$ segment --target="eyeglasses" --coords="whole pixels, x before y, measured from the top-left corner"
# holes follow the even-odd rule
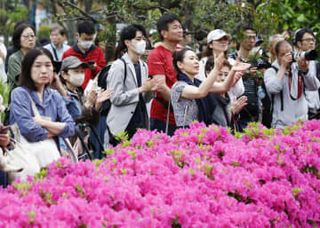
[[[248,35],[245,37],[249,40],[255,40],[256,38],[257,37],[252,35]]]
[[[22,37],[26,40],[32,38],[30,39],[35,39],[35,35],[31,34],[27,35],[22,35]]]
[[[315,39],[313,38],[305,38],[307,39],[302,39],[301,41],[314,42],[315,42]]]

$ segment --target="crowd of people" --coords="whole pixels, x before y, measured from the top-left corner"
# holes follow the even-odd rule
[[[89,131],[87,142],[93,148],[95,157],[100,158],[104,156],[102,152],[110,145],[116,146],[119,142],[117,135],[125,131],[129,140],[139,128],[160,131],[172,136],[177,128],[186,128],[194,121],[229,127],[234,131],[242,131],[251,122],[262,122],[266,127],[282,128],[301,120],[319,118],[320,108],[320,99],[319,64],[316,60],[316,37],[310,29],[302,28],[296,31],[292,44],[281,34],[270,35],[269,50],[262,49],[257,41],[257,32],[251,27],[243,27],[244,35],[237,43],[237,51],[230,52],[232,36],[220,28],[207,33],[206,48],[200,56],[183,42],[184,34],[182,23],[176,15],[168,13],[161,16],[156,25],[161,41],[155,44],[151,51],[145,49],[150,44],[145,27],[135,24],[128,25],[121,30],[115,60],[106,60],[102,49],[95,42],[97,32],[92,21],[81,21],[77,26],[76,41],[74,46],[67,46],[65,30],[59,26],[52,27],[50,34],[50,43],[41,47],[37,44],[35,28],[31,25],[25,22],[16,25],[12,38],[13,47],[6,49],[0,45],[0,79],[11,86],[11,94],[6,124],[17,124],[24,139],[31,143],[53,139],[58,150],[65,150],[66,146],[62,138],[71,138],[72,145],[77,143],[75,132],[77,125],[84,122],[89,124],[95,129],[96,135]],[[10,140],[6,140],[7,128],[2,126],[0,133],[0,142],[3,150],[10,146]],[[59,156],[51,156],[54,161]]]

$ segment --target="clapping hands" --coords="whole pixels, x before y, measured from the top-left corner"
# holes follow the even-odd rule
[[[237,99],[231,103],[231,111],[233,115],[238,114],[247,104],[247,97],[245,96],[241,96],[241,97]]]
[[[86,102],[85,106],[88,108],[90,108],[94,106],[97,110],[100,108],[103,102],[111,98],[112,94],[112,90],[109,89],[105,90],[100,90],[98,91],[94,89],[91,89],[86,97]]]
[[[152,79],[148,78],[143,84],[142,87],[143,92],[154,91],[161,90],[162,88],[162,87],[166,86],[165,78],[164,77],[156,76],[158,77],[153,77]]]
[[[101,91],[97,94],[96,101],[96,103],[101,103],[111,98],[112,94],[112,90],[108,89],[107,90]]]

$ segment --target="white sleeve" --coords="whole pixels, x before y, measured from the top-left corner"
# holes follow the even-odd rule
[[[207,60],[206,56],[205,58],[202,58],[199,62],[199,73],[200,74],[196,75],[196,78],[202,81],[204,81],[205,77],[206,79],[205,71],[205,67]]]
[[[241,77],[233,87],[231,87],[231,88],[228,92],[228,93],[230,97],[234,97],[236,98],[242,95],[245,91],[245,90],[242,78]]]

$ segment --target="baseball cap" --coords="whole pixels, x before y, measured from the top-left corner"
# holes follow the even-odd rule
[[[88,66],[88,64],[81,61],[76,57],[75,56],[71,56],[69,57],[68,57],[64,59],[63,59],[61,67],[61,71],[65,70],[66,69],[71,69],[78,68],[80,66],[84,67],[82,68],[87,68]]]
[[[221,39],[221,38],[226,36],[230,39],[231,39],[231,35],[220,29],[216,29],[212,31],[208,34],[207,38],[207,42],[208,44],[212,42],[213,41]]]

